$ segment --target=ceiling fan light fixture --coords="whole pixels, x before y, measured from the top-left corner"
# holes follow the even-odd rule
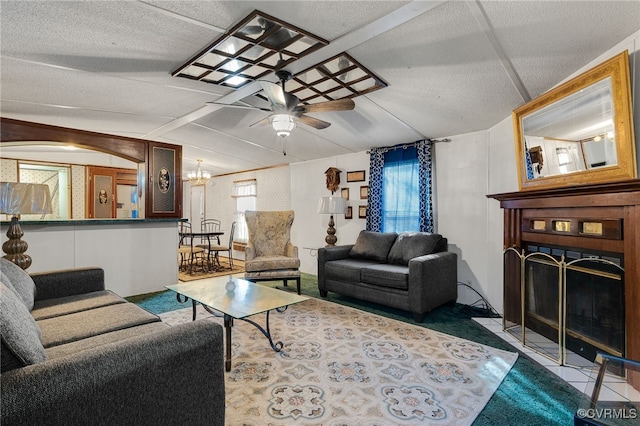
[[[270,123],[272,127],[276,132],[277,136],[284,137],[290,136],[291,131],[295,130],[296,124],[292,116],[288,114],[275,114],[270,117]]]

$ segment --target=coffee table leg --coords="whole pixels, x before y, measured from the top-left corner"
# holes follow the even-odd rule
[[[225,338],[226,353],[225,356],[225,371],[229,372],[231,369],[231,328],[233,324],[233,318],[226,314],[224,316]]]
[[[266,329],[257,323],[247,318],[238,318],[241,320],[249,323],[255,326],[267,338],[272,349],[276,352],[280,352],[284,345],[282,341],[274,342],[270,330],[269,321],[269,317],[270,311],[266,311]],[[286,310],[286,306],[284,307],[275,309],[279,312],[283,312]]]

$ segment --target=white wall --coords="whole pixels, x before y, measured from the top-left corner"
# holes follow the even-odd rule
[[[292,230],[292,241],[298,246],[302,272],[313,274],[317,274],[317,248],[325,246],[325,240],[329,219],[328,215],[317,214],[317,205],[320,197],[330,196],[331,192],[326,188],[325,171],[330,167],[335,167],[341,170],[340,177],[340,188],[349,188],[350,195],[348,203],[353,209],[353,219],[345,219],[343,215],[334,215],[337,241],[336,245],[345,244],[353,244],[360,231],[365,228],[365,219],[358,219],[358,206],[366,204],[366,200],[359,200],[360,186],[368,185],[369,173],[369,155],[365,152],[357,153],[311,161],[291,164],[291,208],[297,213]],[[347,171],[365,170],[365,182],[358,182],[346,183]],[[333,195],[340,196],[339,190]]]
[[[493,306],[498,310],[502,308],[500,291],[494,291],[490,283],[490,265],[487,247],[489,239],[490,201],[486,198],[489,188],[490,138],[489,132],[485,131],[450,137],[451,142],[435,144],[436,198],[435,213],[437,217],[437,232],[448,238],[449,250],[458,254],[458,281],[469,285],[488,298]],[[466,287],[460,285],[458,299],[460,303],[470,304],[479,299],[478,295]],[[514,161],[509,159],[510,165]]]
[[[139,294],[165,290],[164,286],[177,283],[178,278],[177,263],[177,248],[178,242],[177,221],[147,223],[125,223],[86,225],[65,224],[61,225],[23,225],[24,239],[28,244],[27,254],[32,257],[32,264],[28,271],[30,273],[54,270],[96,266],[105,269],[105,287],[124,297]],[[2,226],[2,242],[6,240],[6,226]]]

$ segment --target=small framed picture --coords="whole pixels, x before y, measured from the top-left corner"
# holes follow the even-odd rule
[[[341,191],[341,197],[347,199],[348,201],[349,197],[349,188],[342,188]]]
[[[352,208],[352,206],[348,206],[347,209],[347,211],[345,213],[345,219],[352,219],[353,215]]]
[[[364,169],[359,171],[355,171],[347,172],[347,182],[358,182],[365,181],[365,173]]]
[[[360,189],[360,199],[367,199],[368,197],[368,186],[361,186]]]
[[[359,206],[359,218],[366,218],[367,214],[367,206]]]

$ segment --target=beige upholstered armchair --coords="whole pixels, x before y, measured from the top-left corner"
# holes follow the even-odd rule
[[[286,287],[288,280],[295,280],[297,285],[297,293],[300,294],[300,261],[298,257],[298,248],[290,242],[290,231],[294,218],[294,211],[289,211],[246,211],[245,215],[248,231],[248,241],[245,251],[245,279],[255,282],[260,281],[277,281],[282,280]]]

